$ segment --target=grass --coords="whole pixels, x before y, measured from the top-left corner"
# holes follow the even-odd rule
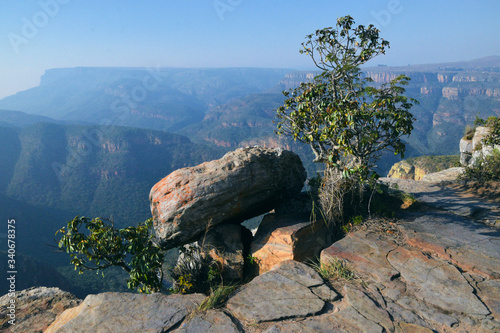
[[[310,264],[320,275],[323,279],[328,280],[337,280],[352,281],[358,279],[358,277],[352,270],[345,260],[341,260],[337,258],[335,258],[326,263],[321,263],[319,260]]]
[[[231,285],[225,286],[221,284],[210,289],[210,293],[204,300],[195,310],[193,314],[203,313],[211,309],[222,307],[228,299],[229,295],[235,291],[237,287],[236,285]]]

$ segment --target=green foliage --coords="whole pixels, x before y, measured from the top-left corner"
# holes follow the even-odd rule
[[[490,181],[500,181],[500,150],[494,149],[491,155],[487,156],[483,159],[478,159],[474,165],[465,167],[464,173],[458,176],[458,179],[466,182],[471,181],[485,182]]]
[[[143,293],[149,293],[161,290],[163,275],[162,270],[163,252],[153,241],[154,237],[151,233],[152,219],[147,220],[136,227],[128,227],[121,229],[116,229],[112,222],[98,218],[93,219],[77,216],[57,232],[63,234],[58,244],[59,248],[71,254],[71,264],[81,273],[86,270],[94,270],[99,271],[112,266],[122,267],[129,275],[127,285],[129,289],[135,289]],[[79,231],[83,226],[89,234]]]
[[[392,150],[396,154],[404,155],[405,145],[401,138],[411,133],[414,119],[409,110],[417,101],[403,95],[406,90],[402,87],[408,84],[409,78],[401,75],[379,88],[367,85],[372,80],[362,77],[359,66],[376,56],[384,53],[390,43],[379,37],[379,30],[372,25],[354,27],[354,20],[349,16],[338,18],[336,28],[325,28],[307,36],[300,52],[309,55],[315,64],[322,72],[310,82],[302,83],[298,88],[284,92],[286,99],[284,105],[277,109],[277,117],[281,120],[277,125],[277,133],[288,136],[310,145],[316,157],[314,161],[326,163],[341,170],[345,176],[356,176],[361,180],[366,180],[384,150]]]
[[[500,145],[500,118],[498,117],[489,117],[486,122],[486,126],[490,127],[490,132],[486,137],[483,142],[487,145]]]
[[[259,259],[258,258],[253,256],[249,254],[245,259],[245,262],[248,264],[253,266],[258,264]]]

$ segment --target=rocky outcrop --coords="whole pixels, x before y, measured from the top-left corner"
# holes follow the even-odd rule
[[[251,232],[243,226],[234,224],[222,224],[208,231],[204,237],[198,241],[198,245],[202,248],[202,251],[218,264],[221,269],[223,280],[227,282],[243,278],[244,262],[245,253],[248,253],[248,250],[252,236]]]
[[[273,267],[281,262],[288,260],[295,260],[301,262],[311,261],[315,259],[319,256],[321,250],[330,244],[330,233],[325,222],[321,220],[315,221],[311,221],[309,215],[285,215],[274,213],[265,216],[260,224],[250,248],[250,254],[256,261],[258,268],[259,274],[269,271]]]
[[[344,287],[345,305],[335,316],[339,316],[347,310],[349,315],[342,322],[348,326],[369,327],[364,321],[375,323],[380,326],[375,330],[393,332],[396,327],[415,325],[413,331],[434,329],[439,332],[494,332],[500,328],[499,316],[493,315],[498,309],[499,293],[496,289],[500,283],[498,274],[500,246],[496,230],[446,213],[429,213],[424,217],[420,217],[416,214],[405,217],[398,225],[398,230],[385,233],[362,230],[351,233],[322,252],[320,261],[327,263],[333,260],[344,260],[350,268],[362,279],[364,286],[358,287],[354,284],[349,284]],[[361,318],[356,319],[356,314],[362,314]],[[479,288],[481,283],[485,285],[484,289]]]
[[[223,223],[240,223],[249,218],[268,212],[285,199],[299,194],[306,178],[306,172],[298,156],[290,151],[254,147],[239,149],[226,154],[223,158],[193,167],[176,170],[156,184],[151,190],[150,199],[155,231],[161,245],[165,248],[172,248],[195,240],[210,227]]]
[[[311,268],[303,264],[293,261],[285,261],[270,271],[259,276],[243,287],[228,301],[227,308],[235,317],[244,322],[262,322],[294,317],[303,317],[318,313],[323,309],[325,302],[322,297],[329,301],[336,299],[338,295],[327,287],[319,275]]]
[[[406,161],[402,161],[397,163],[392,166],[389,172],[388,177],[394,178],[405,179],[409,179],[420,180],[426,173],[426,171],[419,167],[409,163]]]
[[[492,154],[493,149],[500,149],[500,145],[491,146],[483,145],[483,141],[490,132],[490,128],[487,127],[480,126],[476,128],[472,138],[471,139],[465,138],[460,139],[460,161],[463,166],[471,166],[476,164],[480,160],[487,156]]]
[[[59,332],[57,333],[98,332],[163,332],[171,329],[183,321],[186,316],[203,301],[204,296],[199,294],[185,295],[172,295],[156,294],[144,295],[128,293],[104,293],[96,295],[90,295],[78,306],[62,312],[44,333]]]
[[[403,179],[422,180],[429,176],[428,175],[443,171],[453,167],[460,161],[457,155],[445,155],[443,156],[422,156],[411,158],[395,163],[390,170],[387,177],[392,178]]]
[[[40,332],[45,331],[50,324],[55,320],[57,315],[69,308],[77,306],[81,301],[71,294],[63,291],[58,288],[37,287],[28,289],[15,293],[15,297],[11,297],[7,294],[0,298],[0,323],[1,331],[6,333],[25,332]],[[11,303],[12,299],[16,302]]]

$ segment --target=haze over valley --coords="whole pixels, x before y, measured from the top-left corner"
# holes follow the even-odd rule
[[[363,76],[372,78],[374,86],[379,86],[402,74],[411,78],[404,94],[419,101],[411,110],[415,118],[413,133],[404,139],[406,146],[405,158],[427,155],[459,155],[459,141],[477,117],[500,116],[500,58],[498,2],[490,1],[475,5],[452,1],[410,1],[308,2],[292,1],[286,5],[277,1],[197,1],[195,6],[181,1],[85,1],[42,0],[38,2],[10,2],[0,14],[0,219],[0,254],[6,257],[8,248],[7,221],[16,220],[17,290],[35,286],[57,286],[82,298],[91,293],[126,289],[126,276],[119,270],[110,270],[105,277],[87,272],[79,277],[69,263],[68,254],[58,251],[56,231],[76,216],[108,218],[119,228],[135,225],[151,217],[149,194],[153,185],[175,170],[217,159],[238,148],[253,146],[290,149],[299,155],[309,177],[315,177],[325,166],[313,162],[314,156],[309,146],[276,133],[276,109],[286,101],[283,92],[312,80],[318,72],[310,58],[298,52],[306,35],[324,27],[333,26],[339,16],[350,14],[358,24],[374,24],[391,44],[385,55],[380,55],[362,67]],[[387,151],[377,165],[377,171],[384,177],[400,157]],[[8,290],[8,283],[4,278],[0,284],[1,296]],[[0,268],[6,273],[7,262],[1,259]]]

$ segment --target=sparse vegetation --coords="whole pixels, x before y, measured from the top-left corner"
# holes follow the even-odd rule
[[[327,263],[323,263],[318,260],[318,261],[310,264],[320,275],[324,280],[332,280],[336,281],[339,280],[348,281],[352,281],[360,278],[354,272],[350,267],[345,260],[334,258]]]
[[[208,296],[204,300],[197,308],[195,311],[195,313],[205,312],[211,309],[222,307],[225,303],[230,295],[236,290],[237,286],[233,285],[223,286],[225,285],[221,284],[214,287],[210,288],[210,292]]]
[[[190,244],[180,248],[180,254],[176,266],[169,272],[174,281],[174,286],[170,291],[174,293],[188,294],[189,293],[206,293],[210,292],[213,286],[221,284],[222,282],[220,270],[218,264],[202,253],[202,248],[197,245]]]

